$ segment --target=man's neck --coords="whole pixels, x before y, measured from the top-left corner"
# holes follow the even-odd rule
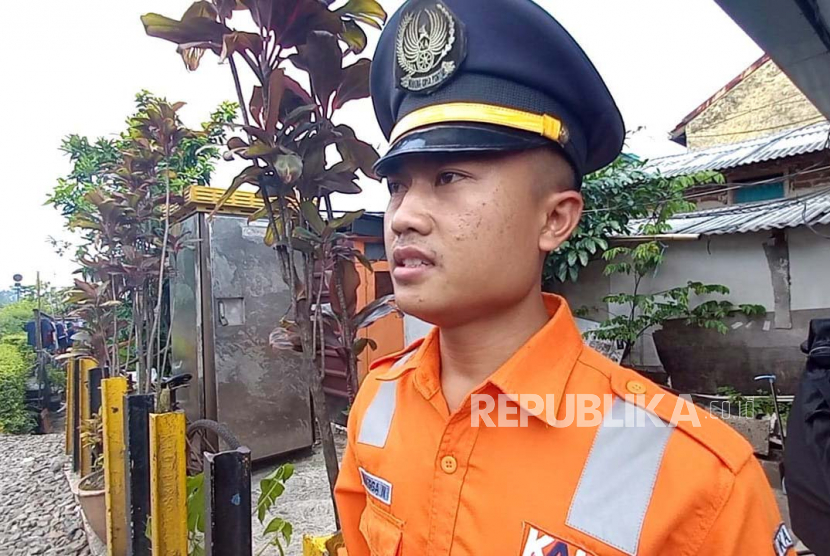
[[[541,293],[534,293],[513,307],[464,324],[460,326],[440,329],[441,380],[445,398],[451,411],[455,410],[471,390],[483,382],[507,361],[510,357],[548,322],[549,318]]]

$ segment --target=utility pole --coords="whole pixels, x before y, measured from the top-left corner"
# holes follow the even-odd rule
[[[37,332],[36,335],[36,346],[39,364],[42,357],[43,345],[43,341],[41,325],[41,308],[40,275],[39,270],[37,273],[36,289],[37,311],[35,322]]]
[[[43,342],[42,325],[41,283],[40,278],[40,272],[38,271],[36,277],[37,312],[35,321],[36,333],[37,363],[37,379],[40,396],[40,408],[41,410],[48,405],[48,400],[46,392],[45,375],[45,358]]]

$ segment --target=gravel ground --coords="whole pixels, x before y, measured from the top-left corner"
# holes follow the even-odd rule
[[[320,536],[335,533],[334,513],[321,445],[317,444],[311,449],[294,455],[282,461],[275,462],[265,467],[254,469],[252,480],[252,503],[254,511],[260,493],[259,484],[260,480],[283,463],[290,462],[295,465],[295,473],[286,484],[285,493],[278,499],[272,514],[287,519],[293,526],[294,536],[285,553],[289,556],[298,556],[302,554],[302,534]],[[253,520],[254,555],[268,543],[261,536],[263,528],[254,514]],[[341,460],[346,441],[345,433],[335,432],[338,455]],[[280,554],[275,547],[268,547],[262,554],[271,556]]]
[[[68,556],[89,556],[89,552],[79,512],[62,469],[64,459],[64,436],[59,434],[32,436],[16,436],[0,435],[0,522],[0,554],[5,556],[53,555]]]
[[[80,509],[75,502],[62,469],[65,458],[63,451],[63,434],[51,434],[36,436],[16,436],[0,435],[0,539],[0,556],[52,555],[57,556],[90,556],[80,517]],[[291,462],[295,467],[295,473],[288,482],[285,493],[279,499],[273,513],[293,523],[295,535],[286,552],[288,556],[302,555],[302,534],[323,535],[334,533],[334,517],[321,445],[317,444],[313,448],[290,455],[287,459],[256,466],[254,471],[252,499],[254,511],[259,494],[259,481],[281,464]],[[262,534],[263,529],[254,514],[253,519],[255,554],[264,547],[263,555],[279,555],[276,547],[267,547]],[[346,441],[344,433],[334,433],[340,458]]]

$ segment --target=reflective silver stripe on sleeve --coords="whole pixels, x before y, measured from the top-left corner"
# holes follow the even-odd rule
[[[656,424],[644,409],[617,398],[598,430],[571,504],[567,520],[567,525],[608,544],[631,556],[637,555],[644,518],[652,497],[654,487],[666,446],[674,427],[656,418],[663,426]]]
[[[398,380],[381,382],[374,398],[364,414],[357,442],[368,445],[384,448],[387,439],[396,407],[397,387]],[[413,350],[403,356],[393,364],[390,370],[400,366],[410,359],[417,350]]]
[[[397,391],[397,380],[395,381],[381,382],[375,396],[363,417],[357,442],[378,447],[384,447],[388,436],[395,410]]]

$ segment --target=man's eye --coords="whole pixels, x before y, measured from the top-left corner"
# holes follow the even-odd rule
[[[438,176],[436,181],[437,185],[447,185],[452,183],[464,177],[460,174],[453,172],[441,172]]]
[[[393,195],[397,194],[402,191],[404,187],[402,183],[400,182],[389,181],[387,184],[389,192]]]

